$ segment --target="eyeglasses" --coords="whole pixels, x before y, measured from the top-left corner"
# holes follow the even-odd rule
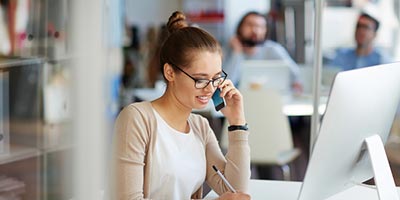
[[[169,62],[172,66],[176,68],[182,72],[193,80],[195,81],[195,88],[199,89],[203,89],[207,87],[209,85],[210,81],[214,87],[217,87],[222,84],[225,80],[227,76],[226,72],[225,72],[222,70],[223,75],[217,78],[211,79],[198,79],[193,77],[180,68],[176,65]]]
[[[373,27],[366,24],[358,23],[357,22],[356,28],[359,29],[370,30],[374,30],[374,28]]]

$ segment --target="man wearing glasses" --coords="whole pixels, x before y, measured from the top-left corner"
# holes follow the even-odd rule
[[[343,70],[350,70],[370,66],[382,64],[391,62],[391,60],[387,54],[374,46],[374,40],[376,37],[378,29],[380,24],[378,20],[374,17],[366,13],[361,13],[358,19],[356,26],[355,34],[356,48],[342,48],[338,49],[332,59],[327,58],[327,65],[339,67]]]

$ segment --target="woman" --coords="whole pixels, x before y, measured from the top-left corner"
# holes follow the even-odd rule
[[[167,27],[170,34],[161,48],[160,55],[160,61],[163,75],[167,83],[166,91],[160,98],[150,102],[133,103],[122,110],[116,122],[117,156],[117,172],[118,176],[117,191],[119,199],[202,199],[202,185],[205,180],[214,191],[221,195],[219,199],[250,199],[249,195],[239,192],[235,193],[231,192],[211,166],[215,166],[223,173],[234,188],[238,191],[246,192],[250,175],[250,162],[249,157],[248,134],[243,108],[242,96],[222,70],[222,53],[220,45],[210,34],[196,27],[188,27],[182,12],[174,12],[169,19]],[[209,102],[212,95],[217,88],[221,89],[221,96],[225,98],[226,105],[221,111],[232,126],[228,136],[230,145],[226,157],[222,155],[215,136],[206,119],[198,115],[192,113],[192,109],[200,109],[205,107]]]

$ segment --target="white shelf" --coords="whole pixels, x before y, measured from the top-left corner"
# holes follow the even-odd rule
[[[70,124],[66,122],[66,123],[55,124],[51,125],[52,124],[46,124],[42,126],[41,138],[42,136],[41,142],[39,145],[40,150],[44,153],[49,153],[66,150],[70,149],[73,147],[72,138],[71,133],[72,135],[71,124]]]
[[[10,145],[10,152],[7,154],[1,154],[0,157],[0,165],[22,160],[30,158],[39,156],[41,154],[40,153],[39,149],[24,146],[20,145]]]

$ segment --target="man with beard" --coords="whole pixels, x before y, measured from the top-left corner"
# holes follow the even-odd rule
[[[387,63],[391,60],[387,54],[374,46],[373,42],[376,37],[378,28],[380,24],[378,20],[370,15],[366,13],[361,13],[358,19],[356,26],[355,34],[356,48],[340,48],[336,50],[335,54],[332,59],[326,58],[326,64],[330,66],[340,67],[343,70],[350,70],[370,66],[382,64]]]
[[[224,69],[229,75],[234,84],[238,87],[241,73],[241,62],[245,60],[283,60],[289,62],[290,64],[292,87],[295,92],[302,92],[302,86],[298,78],[299,69],[297,64],[293,60],[282,45],[270,40],[266,40],[267,32],[267,21],[264,15],[254,11],[250,11],[243,16],[238,25],[236,30],[236,34],[230,41],[230,47],[224,65]]]

